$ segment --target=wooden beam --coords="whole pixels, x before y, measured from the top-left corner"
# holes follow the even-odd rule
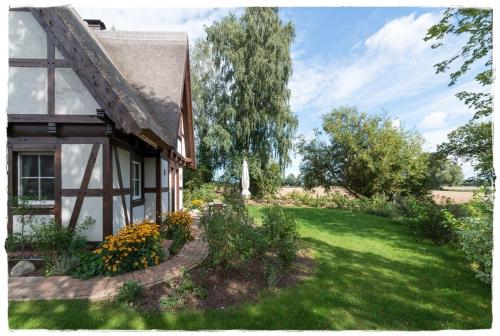
[[[55,115],[55,47],[54,42],[49,37],[47,40],[47,89],[48,87],[47,96],[47,107],[48,115]]]
[[[76,197],[81,193],[80,189],[61,189],[60,194],[64,197]],[[103,189],[88,189],[82,193],[85,196],[102,196],[105,194],[104,193]]]
[[[56,115],[22,114],[8,114],[7,119],[8,123],[39,123],[43,124],[51,122],[56,123],[63,123],[86,124],[104,124],[104,122],[95,115]]]
[[[94,143],[88,160],[84,174],[79,191],[73,210],[69,223],[69,228],[73,230],[76,226],[83,202],[85,196],[85,192],[87,191],[91,176],[95,163],[99,149],[100,145],[99,143]]]
[[[14,186],[17,184],[15,178],[14,170],[15,162],[14,164],[15,156],[11,146],[8,146],[7,165],[8,163],[8,197],[7,202],[8,216],[7,231],[9,235],[13,234],[13,216],[11,207],[13,198],[15,195],[14,190]]]
[[[62,223],[61,215],[62,213],[61,208],[62,210],[62,192],[61,194],[62,186],[62,173],[61,150],[61,145],[57,143],[56,149],[54,153],[54,171],[55,203],[54,209],[55,214],[55,218],[56,224],[61,227]]]
[[[155,202],[156,222],[160,223],[162,209],[161,208],[161,199],[162,195],[161,188],[161,178],[162,174],[161,167],[161,161],[160,152],[156,157],[155,163],[156,173],[155,186],[156,186],[155,190],[156,194]]]
[[[113,202],[112,185],[113,181],[112,176],[111,146],[109,139],[107,143],[103,144],[103,238],[109,235],[113,235],[113,208],[112,206]]]
[[[122,191],[123,189],[123,183],[120,165],[117,147],[113,145],[113,155],[115,158],[115,163],[117,171],[119,187]],[[122,206],[124,211],[125,217],[126,225],[129,225],[129,221],[127,207],[125,198],[125,194],[121,194]]]

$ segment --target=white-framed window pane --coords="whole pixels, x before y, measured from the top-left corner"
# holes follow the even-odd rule
[[[39,172],[38,167],[39,169],[38,160],[38,155],[22,155],[21,158],[21,177],[37,177],[39,176]]]
[[[53,155],[40,155],[40,176],[43,177],[54,177],[54,159]]]
[[[134,183],[134,195],[136,196],[140,196],[140,185],[139,180],[135,180]]]
[[[21,196],[37,199],[38,199],[39,195],[39,179],[37,178],[22,178],[21,181],[21,189],[22,193]]]
[[[55,192],[54,179],[52,178],[43,178],[41,179],[40,180],[40,199],[43,200],[54,200],[55,198]]]

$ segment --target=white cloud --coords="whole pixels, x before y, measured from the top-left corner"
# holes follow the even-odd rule
[[[132,8],[118,9],[82,7],[78,6],[76,9],[82,18],[86,18],[101,19],[106,25],[108,29],[114,27],[118,30],[157,31],[187,31],[191,43],[199,38],[204,36],[204,26],[210,26],[213,22],[221,19],[231,11],[234,12],[239,10],[226,8],[219,9],[209,8]]]
[[[454,128],[441,128],[441,129],[429,131],[427,132],[423,132],[422,135],[425,141],[424,148],[424,150],[431,152],[435,151],[438,145],[446,141],[447,139],[447,134],[451,132]]]
[[[420,124],[420,127],[424,129],[430,129],[443,128],[445,125],[445,121],[447,114],[443,112],[434,112],[424,117],[424,118]]]
[[[325,56],[318,56],[308,59],[300,56],[294,59],[294,73],[290,85],[292,93],[291,100],[291,105],[294,111],[298,112],[305,108],[312,108],[319,114],[337,105],[345,104],[356,105],[363,109],[379,107],[386,103],[399,99],[410,98],[431,90],[436,87],[445,88],[449,77],[444,74],[436,75],[433,66],[434,64],[450,55],[450,50],[445,48],[433,51],[430,47],[431,43],[422,41],[427,29],[440,18],[440,14],[429,13],[418,16],[413,14],[392,20],[387,23],[378,31],[364,40],[364,50],[348,55],[342,59],[331,59]]]

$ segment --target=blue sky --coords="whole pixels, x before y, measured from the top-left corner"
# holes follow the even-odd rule
[[[454,86],[448,88],[449,74],[436,75],[433,68],[434,64],[457,52],[461,42],[455,38],[448,40],[443,48],[432,50],[429,42],[423,42],[426,29],[439,20],[442,8],[355,8],[343,7],[321,8],[280,8],[280,15],[284,21],[290,21],[295,25],[296,38],[292,48],[294,72],[289,85],[292,94],[290,103],[292,110],[299,118],[298,135],[312,136],[312,129],[321,127],[321,115],[340,105],[354,105],[364,112],[371,113],[384,112],[405,128],[415,129],[421,133],[425,140],[424,148],[429,151],[446,139],[446,134],[469,120],[473,113],[453,95],[462,90],[481,90],[470,75],[465,76]],[[180,9],[117,9],[76,7],[83,18],[101,18],[109,28],[114,27],[119,30],[183,30],[188,32],[191,41],[204,36],[203,27],[223,17],[230,11],[240,13],[242,9],[216,9],[202,8]],[[286,172],[297,173],[301,157],[294,154],[292,164]],[[469,165],[463,165],[464,172],[468,177],[473,173]]]

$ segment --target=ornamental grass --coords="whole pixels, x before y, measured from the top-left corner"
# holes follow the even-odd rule
[[[98,248],[93,252],[101,257],[104,265],[104,271],[109,275],[114,275],[145,268],[156,265],[165,259],[161,245],[160,229],[158,225],[152,222],[146,221],[133,224],[126,226],[121,229],[114,235],[107,236]]]

